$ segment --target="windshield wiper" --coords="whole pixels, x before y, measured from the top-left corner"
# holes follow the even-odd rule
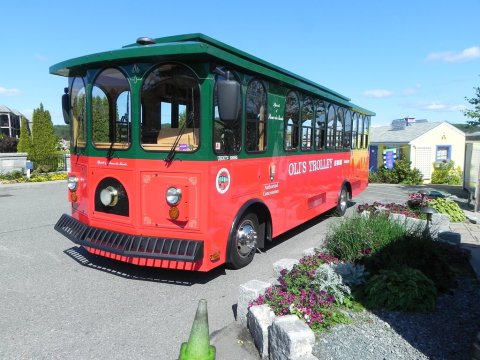
[[[110,144],[110,146],[106,155],[106,157],[108,161],[109,162],[113,157],[114,152],[113,147],[115,143],[115,141],[112,141]]]
[[[165,159],[166,163],[171,163],[175,155],[177,147],[179,143],[181,138],[184,133],[187,126],[187,123],[189,123],[189,120],[193,120],[193,114],[191,111],[190,113],[186,120],[180,129],[175,141]]]

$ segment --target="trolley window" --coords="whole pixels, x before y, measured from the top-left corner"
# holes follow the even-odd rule
[[[285,150],[293,151],[298,149],[299,135],[300,102],[297,95],[294,91],[290,91],[287,95],[286,99],[285,110]]]
[[[84,82],[82,78],[76,77],[73,81],[70,93],[71,95],[71,100],[72,128],[72,136],[73,144],[74,148],[82,148],[86,146],[86,95]]]
[[[198,149],[200,133],[199,131],[200,101],[199,87],[197,78],[193,72],[185,66],[177,64],[165,64],[157,67],[147,76],[143,83],[141,97],[142,114],[141,123],[141,140],[143,148],[147,150],[192,152]]]
[[[131,142],[130,135],[131,131],[130,106],[130,89],[128,81],[121,71],[114,68],[110,68],[102,71],[96,79],[93,85],[92,92],[92,140],[95,147],[105,149],[124,149],[128,148]]]
[[[246,152],[260,152],[266,150],[266,122],[267,98],[265,89],[261,81],[257,80],[253,80],[249,84],[247,89],[246,98]]]

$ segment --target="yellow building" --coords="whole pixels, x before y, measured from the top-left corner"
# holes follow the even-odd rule
[[[396,158],[402,157],[411,161],[411,167],[419,169],[423,175],[424,182],[429,182],[436,163],[444,161],[453,160],[456,167],[460,167],[463,172],[465,152],[465,133],[447,122],[429,122],[425,120],[417,120],[410,118],[393,120],[390,126],[372,127],[370,130],[370,171],[375,171],[381,166],[391,167]]]

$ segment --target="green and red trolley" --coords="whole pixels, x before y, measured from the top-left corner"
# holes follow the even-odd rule
[[[73,59],[51,66],[50,73],[68,77],[68,85],[62,99],[64,118],[71,128],[71,171],[67,180],[71,214],[60,217],[55,228],[71,240],[95,254],[138,265],[164,268],[206,271],[225,263],[234,268],[240,268],[251,262],[256,250],[280,234],[331,209],[341,215],[345,212],[349,199],[366,189],[368,179],[368,131],[372,112],[352,104],[349,99],[331,90],[204,35],[190,34],[157,39],[143,38],[120,49]]]

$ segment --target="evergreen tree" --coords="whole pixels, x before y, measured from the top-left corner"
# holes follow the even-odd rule
[[[110,142],[109,114],[109,105],[107,97],[95,96],[92,99],[92,111],[93,125],[92,123],[93,131],[93,142]]]
[[[17,150],[18,152],[31,153],[32,149],[32,142],[30,132],[28,128],[27,122],[26,118],[22,117],[21,119],[20,136],[19,141],[17,146]]]
[[[32,149],[31,154],[37,161],[40,159],[45,159],[55,154],[57,150],[57,139],[54,133],[50,112],[44,109],[43,104],[40,104],[40,108],[35,109],[33,113],[32,130]]]
[[[475,97],[470,98],[466,97],[465,99],[472,105],[474,105],[474,109],[468,109],[464,111],[464,115],[474,120],[470,121],[467,121],[468,124],[473,126],[478,125],[480,125],[480,87],[477,87],[473,89],[475,89],[476,93]]]

